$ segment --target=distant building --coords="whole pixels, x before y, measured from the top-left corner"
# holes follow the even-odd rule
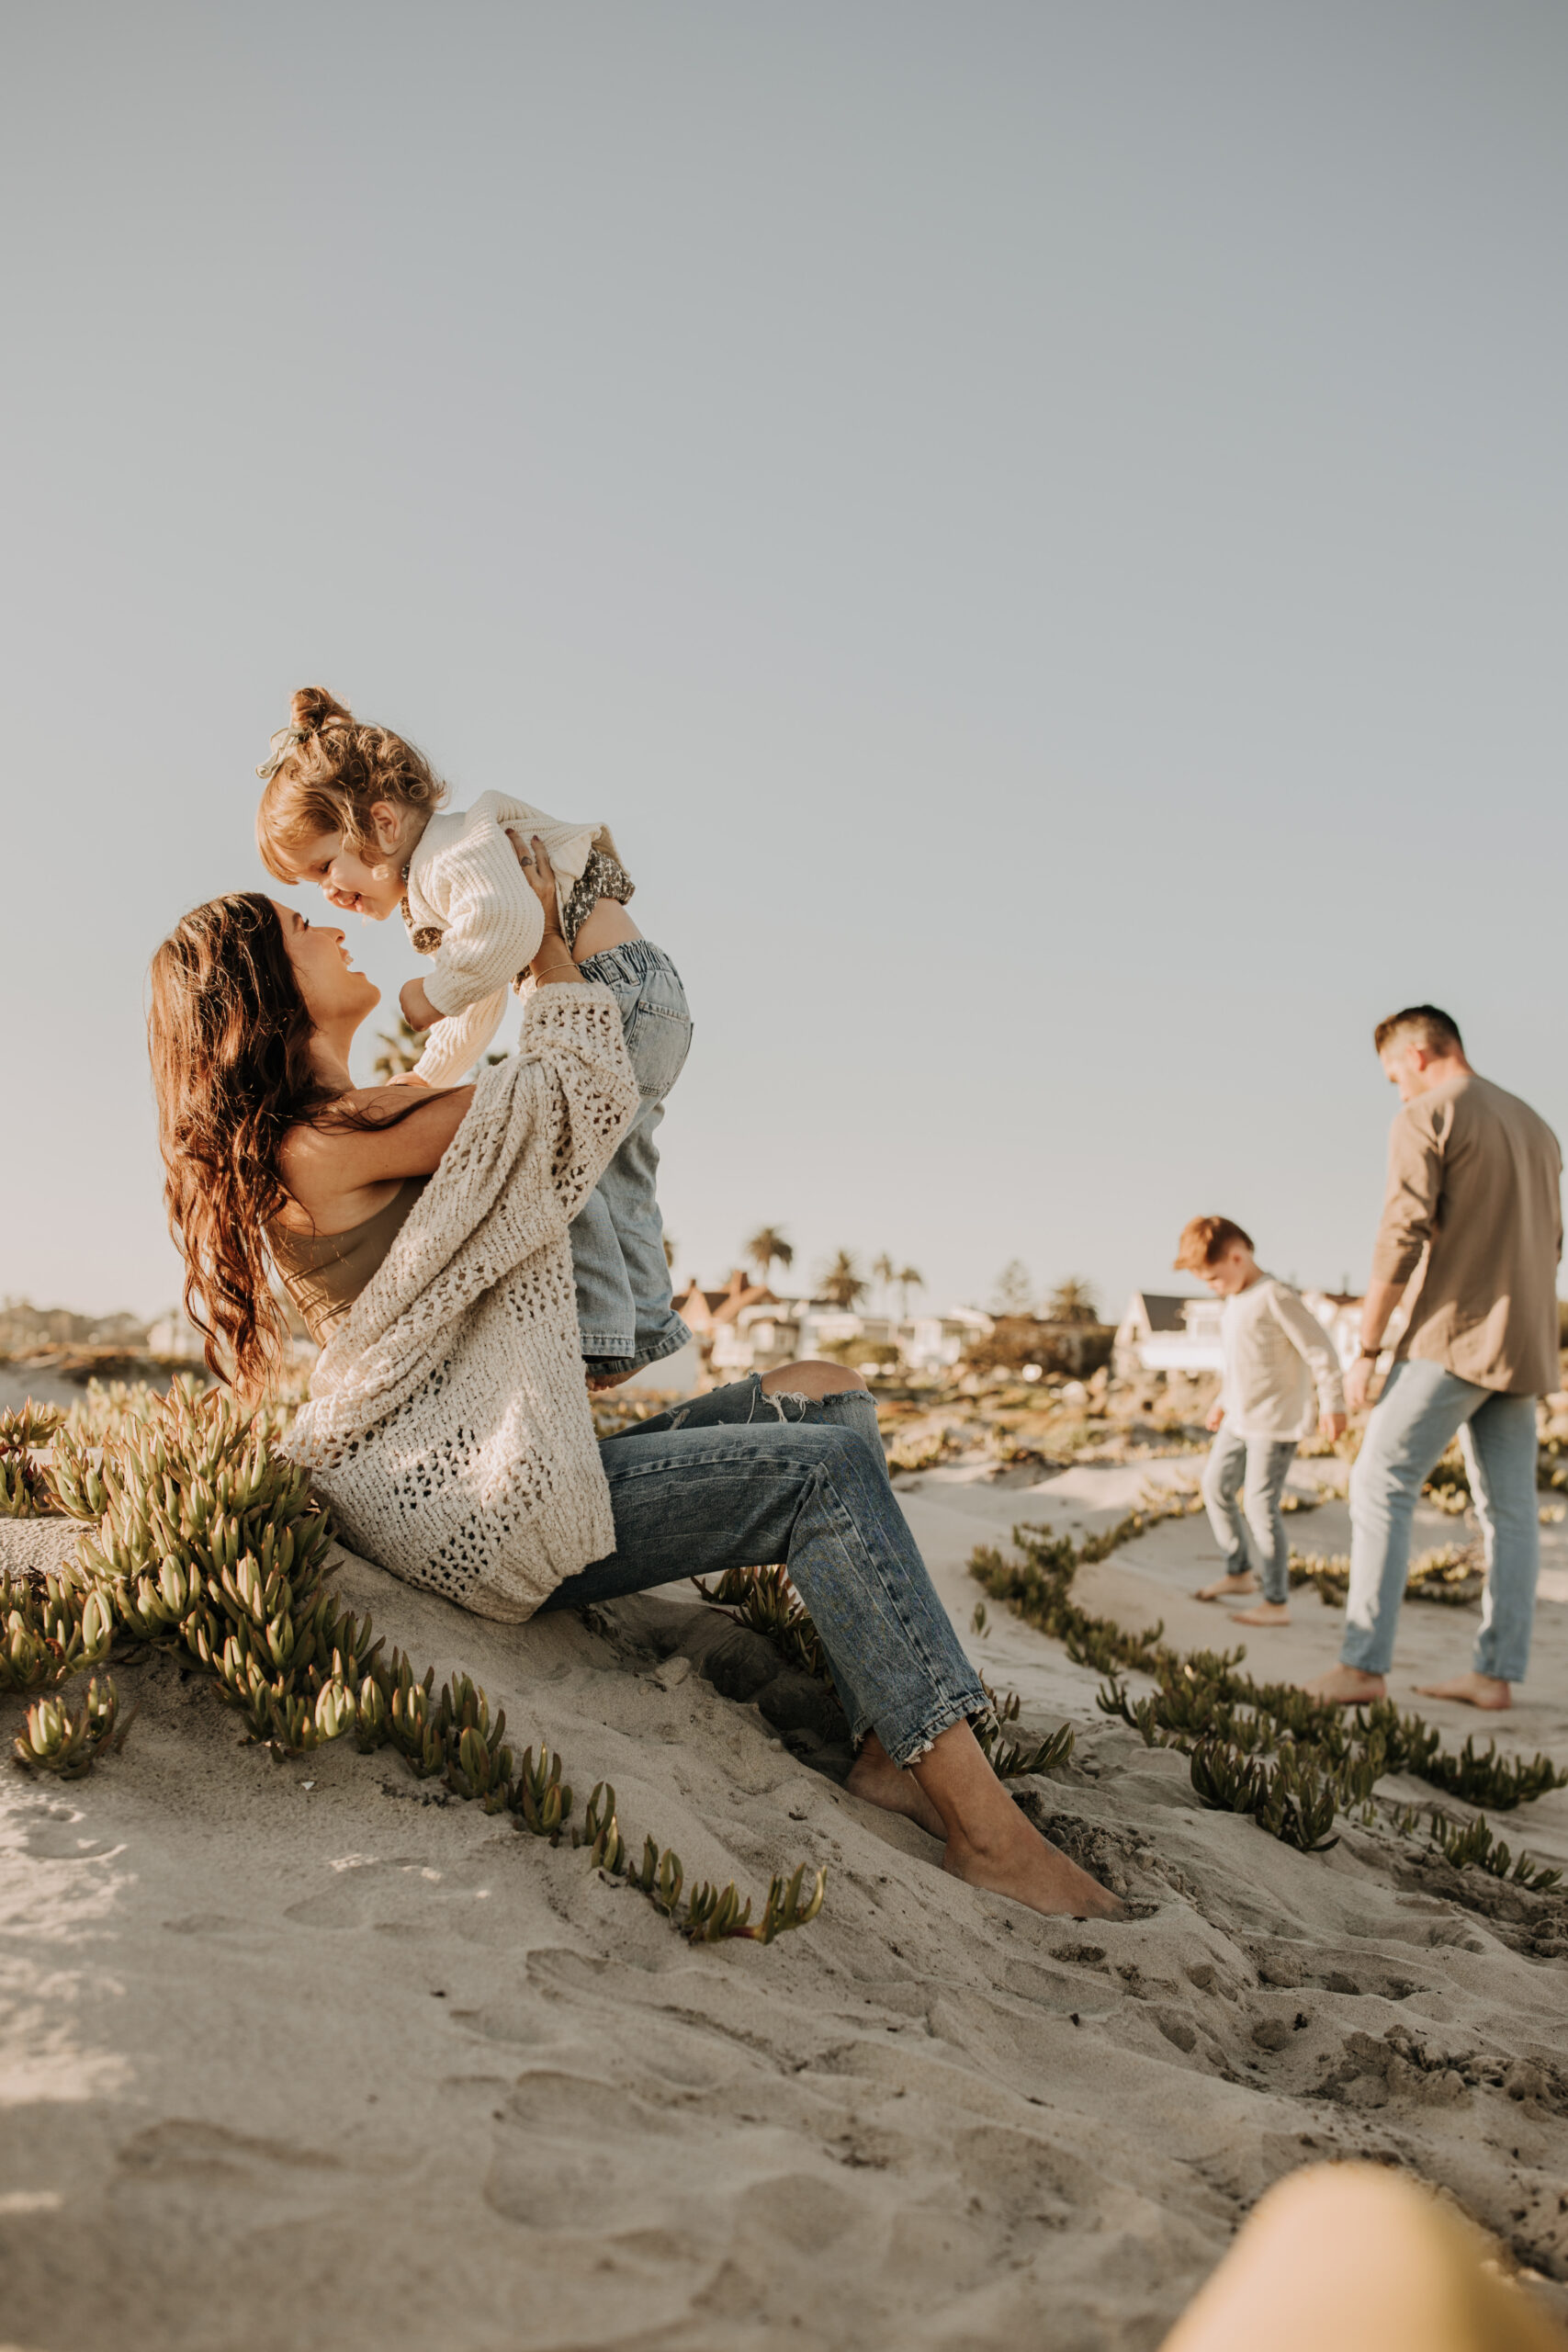
[[[762,1373],[800,1359],[829,1355],[852,1365],[888,1369],[889,1352],[898,1370],[938,1374],[955,1366],[972,1341],[991,1332],[992,1318],[972,1308],[955,1307],[943,1314],[904,1317],[867,1315],[820,1299],[780,1297],[765,1290],[739,1295],[696,1293],[713,1318],[705,1343],[715,1375],[733,1379],[750,1372]],[[677,1306],[695,1331],[700,1329],[683,1300]]]
[[[971,1307],[954,1306],[944,1315],[922,1315],[901,1322],[903,1360],[908,1370],[931,1373],[952,1370],[974,1342],[989,1337],[995,1326],[992,1317]]]
[[[735,1268],[723,1290],[705,1290],[694,1279],[684,1293],[674,1299],[674,1307],[701,1343],[705,1343],[722,1326],[732,1325],[743,1307],[778,1302],[768,1285],[750,1281],[742,1269]]]
[[[1134,1292],[1117,1331],[1112,1364],[1119,1377],[1132,1378],[1141,1371],[1217,1371],[1224,1368],[1220,1334],[1223,1303],[1220,1299]],[[1303,1301],[1330,1336],[1342,1366],[1348,1367],[1359,1352],[1361,1311],[1365,1301],[1360,1295],[1308,1289],[1302,1293]],[[1408,1294],[1391,1317],[1384,1339],[1389,1347],[1396,1343],[1408,1320]]]
[[[1117,1329],[1111,1363],[1119,1378],[1134,1378],[1141,1371],[1211,1372],[1223,1368],[1220,1331],[1221,1301],[1212,1298],[1134,1291]]]
[[[154,1356],[179,1362],[205,1362],[204,1339],[180,1307],[174,1307],[147,1329],[146,1344],[148,1351]]]
[[[1348,1368],[1359,1353],[1361,1319],[1364,1299],[1360,1295],[1307,1290],[1302,1294],[1305,1305],[1330,1335],[1343,1368]],[[1390,1317],[1384,1332],[1384,1348],[1394,1347],[1407,1326],[1411,1296],[1423,1270],[1418,1268],[1410,1286]]]

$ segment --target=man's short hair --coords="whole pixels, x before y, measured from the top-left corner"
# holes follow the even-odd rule
[[[1174,1270],[1201,1273],[1214,1264],[1232,1244],[1238,1243],[1250,1251],[1255,1248],[1250,1236],[1235,1222],[1222,1216],[1202,1216],[1190,1219],[1181,1232]]]
[[[1380,1056],[1393,1045],[1408,1040],[1440,1057],[1462,1052],[1462,1042],[1458,1026],[1447,1013],[1428,1003],[1404,1009],[1378,1023],[1374,1032],[1374,1047]]]

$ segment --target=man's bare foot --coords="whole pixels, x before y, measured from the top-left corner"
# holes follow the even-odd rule
[[[1485,1711],[1498,1712],[1507,1710],[1511,1705],[1510,1685],[1505,1680],[1474,1672],[1471,1672],[1436,1685],[1416,1687],[1418,1695],[1461,1702]]]
[[[1382,1698],[1387,1694],[1384,1677],[1341,1664],[1303,1686],[1308,1695],[1320,1702],[1348,1706],[1367,1703]]]
[[[1288,1604],[1261,1601],[1252,1610],[1230,1612],[1230,1622],[1238,1625],[1256,1626],[1288,1626],[1291,1621]]]
[[[897,1768],[874,1733],[867,1736],[844,1785],[850,1792],[884,1809],[908,1816],[941,1842],[947,1838],[947,1831],[938,1809],[922,1789],[912,1772]]]
[[[1248,1572],[1238,1575],[1229,1575],[1196,1591],[1192,1597],[1199,1601],[1210,1602],[1256,1593],[1259,1589],[1257,1577]]]
[[[980,1849],[956,1832],[949,1840],[943,1858],[943,1869],[968,1883],[1010,1897],[1046,1916],[1113,1919],[1125,1917],[1125,1905],[1037,1833],[1021,1811],[1013,1805],[1016,1827],[1003,1827],[998,1838]]]

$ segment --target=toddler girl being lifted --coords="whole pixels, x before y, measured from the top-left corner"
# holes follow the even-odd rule
[[[508,794],[487,792],[466,812],[443,810],[447,790],[421,752],[391,730],[359,722],[321,687],[294,694],[289,725],[273,736],[257,820],[258,849],[269,873],[283,883],[316,882],[333,907],[379,922],[400,910],[417,952],[433,958],[433,970],[403,987],[400,1002],[411,1027],[430,1032],[408,1083],[454,1086],[483,1054],[543,937],[544,913],[524,869],[536,836],[554,869],[562,935],[584,978],[606,986],[616,998],[640,1097],[638,1114],[570,1230],[581,1341],[591,1383],[604,1387],[673,1353],[690,1335],[674,1310],[656,1188],[655,1128],[688,1052],[692,1025],[682,984],[669,956],[643,937],[625,909],[634,888],[606,825],[563,821]]]

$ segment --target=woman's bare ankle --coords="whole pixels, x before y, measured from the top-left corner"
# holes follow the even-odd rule
[[[958,1833],[950,1838],[943,1858],[943,1868],[968,1884],[1008,1896],[1046,1916],[1112,1919],[1126,1916],[1123,1903],[1036,1832],[1021,1812],[1017,1817],[1021,1834],[977,1848]]]
[[[866,1738],[845,1782],[848,1792],[863,1800],[911,1819],[940,1841],[947,1839],[947,1831],[939,1812],[912,1772],[898,1768],[873,1732]]]

